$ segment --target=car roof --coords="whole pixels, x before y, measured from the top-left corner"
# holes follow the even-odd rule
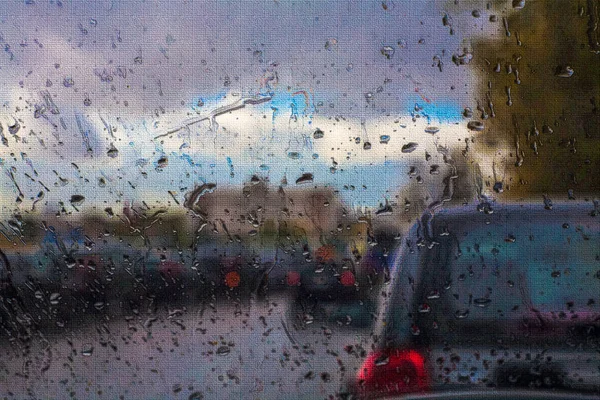
[[[447,218],[453,216],[459,216],[469,214],[492,216],[504,216],[518,213],[522,213],[551,216],[557,214],[568,214],[593,216],[591,215],[595,210],[600,211],[593,202],[556,202],[548,206],[541,202],[540,201],[525,201],[510,203],[482,203],[443,208],[434,213],[435,217],[442,217]],[[432,215],[427,210],[423,215]]]
[[[555,203],[548,207],[542,202],[536,201],[513,203],[482,203],[443,208],[434,212],[426,210],[416,225],[427,230],[415,230],[421,235],[433,234],[432,229],[437,230],[440,226],[459,225],[463,227],[489,225],[496,223],[516,223],[526,225],[531,225],[538,221],[543,223],[554,222],[559,222],[563,223],[575,220],[584,220],[594,224],[600,224],[600,206],[591,202],[561,202]]]

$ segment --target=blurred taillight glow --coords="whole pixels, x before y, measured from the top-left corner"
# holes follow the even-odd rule
[[[297,271],[291,271],[286,274],[286,282],[288,286],[296,286],[300,285],[301,279],[300,275]]]
[[[348,287],[349,286],[354,286],[356,281],[354,274],[352,272],[347,270],[347,271],[342,272],[340,276],[340,283],[344,286]]]
[[[429,390],[430,386],[429,376],[425,367],[424,358],[420,353],[414,350],[400,349],[386,349],[386,350],[375,352],[369,355],[363,364],[357,375],[357,388],[361,398],[374,398],[411,393],[425,392]]]
[[[241,281],[241,277],[239,273],[236,271],[231,271],[226,274],[225,279],[225,284],[230,288],[234,288],[239,286]]]

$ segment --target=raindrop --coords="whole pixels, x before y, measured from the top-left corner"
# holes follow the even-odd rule
[[[117,157],[119,152],[117,148],[115,147],[113,143],[112,142],[109,149],[107,152],[107,156],[111,158],[115,158]]]
[[[491,302],[491,300],[487,298],[476,298],[478,299],[474,299],[473,302],[476,306],[482,308],[486,308]]]
[[[418,147],[418,143],[412,142],[410,142],[402,146],[401,152],[404,153],[412,153]]]
[[[512,3],[512,7],[516,9],[520,9],[524,8],[525,4],[525,0],[513,0]]]
[[[391,205],[389,203],[387,199],[386,198],[385,205],[383,205],[377,210],[375,214],[378,216],[390,215],[393,213],[393,209]]]
[[[469,130],[476,131],[483,131],[484,129],[484,123],[480,121],[469,121],[467,125],[467,127]]]
[[[165,156],[161,156],[157,162],[157,168],[163,168],[167,166],[168,164],[168,158]]]
[[[69,257],[65,259],[65,262],[68,269],[71,269],[75,267],[76,265],[76,260],[71,257]]]
[[[19,123],[15,118],[14,123],[15,124],[9,125],[8,126],[8,130],[10,134],[14,135],[19,131],[20,127],[20,125]]]
[[[386,45],[381,48],[381,54],[385,56],[388,60],[392,58],[395,52],[395,50],[392,46],[388,45]]]
[[[78,206],[82,205],[85,200],[85,197],[82,195],[72,195],[70,201],[70,203],[74,206]]]
[[[574,70],[570,66],[566,65],[567,66],[559,66],[556,68],[555,75],[556,77],[565,78],[569,78],[574,74]]]
[[[419,304],[418,312],[421,313],[430,313],[431,311],[431,307],[429,304],[425,303],[424,303],[420,305]]]
[[[503,17],[503,24],[505,29],[505,33],[508,38],[509,36],[510,38],[511,34],[509,30],[508,19],[505,17]]]
[[[552,210],[553,206],[552,200],[547,196],[545,195],[543,196],[544,204],[544,208],[547,210]]]
[[[506,86],[505,88],[507,96],[507,100],[506,104],[509,106],[512,106],[513,102],[512,104],[511,92],[511,88],[510,86]]]
[[[84,344],[82,350],[82,355],[85,356],[89,357],[90,356],[93,354],[94,348],[92,344],[90,343],[86,343],[88,344]]]
[[[338,40],[335,38],[328,38],[325,44],[325,49],[326,49],[330,51],[335,47],[338,45]]]
[[[305,173],[296,180],[296,184],[301,184],[312,183],[314,179],[313,174],[311,173]]]
[[[60,297],[61,297],[59,293],[55,292],[50,295],[49,300],[51,305],[55,305],[59,304]]]
[[[375,360],[375,366],[378,366],[376,367],[387,365],[389,362],[389,356],[385,354],[384,354],[380,356]]]

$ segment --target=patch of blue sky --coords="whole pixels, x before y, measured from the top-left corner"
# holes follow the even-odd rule
[[[221,91],[215,94],[200,94],[193,97],[186,106],[199,113],[201,113],[205,110],[209,110],[218,106],[222,106],[224,102],[228,97],[228,91]]]
[[[408,182],[408,176],[406,173],[409,167],[406,163],[399,161],[387,161],[383,163],[378,163],[358,165],[352,165],[338,169],[329,179],[335,181],[334,185],[336,189],[340,190],[340,195],[345,202],[354,206],[358,206],[377,207],[380,203],[384,203],[386,198],[393,201],[399,189]]]
[[[406,101],[406,106],[410,115],[418,114],[427,119],[428,123],[442,123],[451,124],[461,121],[461,109],[460,104],[445,100],[427,101],[418,94],[414,93],[409,96]],[[417,106],[420,111],[414,111]]]

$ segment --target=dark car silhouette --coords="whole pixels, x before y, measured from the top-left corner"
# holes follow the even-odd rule
[[[550,210],[536,204],[452,208],[435,213],[426,213],[412,229],[395,256],[389,292],[383,299],[375,348],[362,365],[352,386],[359,398],[421,396],[427,394],[478,391],[483,396],[507,390],[600,394],[600,221],[590,205],[554,205]]]

